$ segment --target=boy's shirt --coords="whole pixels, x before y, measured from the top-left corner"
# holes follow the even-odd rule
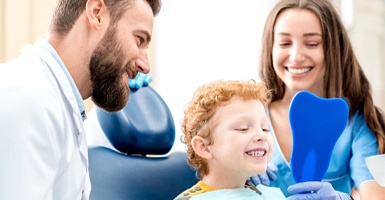
[[[209,200],[222,199],[220,200],[226,199],[249,200],[247,199],[258,200],[272,199],[277,200],[285,200],[286,198],[282,192],[279,188],[272,187],[268,187],[260,184],[256,186],[258,192],[249,188],[249,187],[245,188],[229,189],[222,189],[218,190],[207,185],[201,181],[200,181],[191,188],[185,191],[173,200],[204,200],[211,199]]]

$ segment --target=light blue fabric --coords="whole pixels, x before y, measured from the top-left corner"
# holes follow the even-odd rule
[[[60,57],[57,53],[55,49],[49,44],[47,40],[39,39],[33,44],[36,46],[45,50],[51,54],[55,59],[59,65],[62,69],[69,81],[74,94],[81,114],[83,119],[83,122],[87,117],[86,118],[85,106],[83,100],[79,91],[74,81],[64,64]]]
[[[369,180],[374,180],[367,167],[365,164],[365,158],[372,155],[378,154],[378,146],[376,138],[365,123],[362,113],[356,112],[350,120],[348,125],[338,140],[333,150],[329,167],[325,175],[323,180],[331,183],[334,189],[343,192],[350,194],[352,189],[354,186],[358,187],[363,182]],[[287,190],[288,186],[295,184],[290,167],[290,163],[286,161],[279,146],[278,145],[275,133],[271,126],[271,133],[273,137],[275,150],[271,161],[278,167],[277,180],[270,182],[272,187],[280,187],[285,196],[289,196]]]
[[[190,200],[224,200],[228,199],[247,200],[282,200],[286,199],[282,192],[277,188],[269,187],[262,185],[257,185],[259,186],[255,186],[262,192],[262,195],[260,195],[253,190],[248,188],[228,189],[223,189],[215,191],[209,192],[207,192],[194,196],[191,197]]]

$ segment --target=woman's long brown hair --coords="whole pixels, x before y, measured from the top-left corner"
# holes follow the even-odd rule
[[[329,1],[309,0],[285,0],[279,2],[272,10],[267,18],[262,39],[262,47],[260,61],[260,79],[266,83],[268,87],[273,93],[272,102],[282,98],[285,91],[285,85],[279,78],[274,70],[272,58],[272,51],[274,39],[274,25],[277,17],[284,9],[306,9],[316,14],[321,23],[325,61],[324,89],[326,98],[342,97],[347,98],[350,106],[350,118],[355,112],[359,111],[363,113],[366,123],[378,140],[379,152],[381,154],[385,153],[385,123],[384,115],[380,109],[374,105],[371,86],[358,61],[355,55],[348,35],[337,12]]]

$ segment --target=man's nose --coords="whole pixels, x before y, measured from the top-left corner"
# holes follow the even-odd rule
[[[150,72],[150,65],[149,63],[147,51],[143,51],[140,57],[136,60],[135,65],[137,67],[138,71],[143,73],[146,74]]]

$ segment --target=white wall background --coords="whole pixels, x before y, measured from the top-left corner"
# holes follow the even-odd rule
[[[218,79],[253,79],[258,80],[258,66],[261,36],[266,16],[273,1],[245,0],[240,1],[228,0],[164,0],[161,13],[156,17],[154,33],[154,60],[152,68],[154,76],[154,87],[167,103],[174,117],[177,132],[174,150],[184,150],[184,146],[180,141],[181,130],[180,126],[183,115],[183,107],[187,104],[196,88],[210,81]]]

